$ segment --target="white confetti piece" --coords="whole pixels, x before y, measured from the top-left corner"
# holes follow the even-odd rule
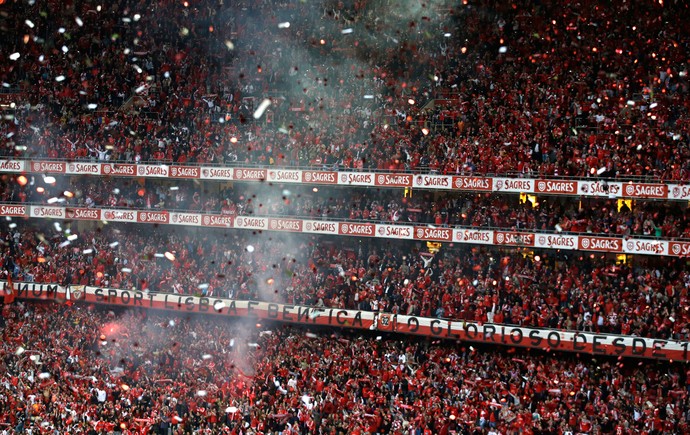
[[[50,373],[44,372],[42,373],[41,373],[37,376],[41,379],[47,379],[51,377]]]
[[[226,48],[229,50],[234,50],[235,47],[233,42],[229,40],[226,40],[225,43]]]
[[[238,411],[238,408],[234,406],[229,406],[231,407],[227,407],[225,410],[226,413],[234,414],[235,413]]]
[[[31,355],[29,358],[31,361],[36,362],[39,360],[39,356],[37,355]]]
[[[83,22],[81,18],[79,17],[75,17],[75,21],[79,27],[82,27],[83,26]]]
[[[140,14],[135,14],[133,17],[133,18],[135,22],[140,20],[141,16]]]
[[[204,390],[200,390],[196,392],[199,397],[203,397],[207,395],[207,392]]]
[[[124,273],[131,273],[132,271],[132,269],[128,268],[123,268],[120,270]]]
[[[214,309],[217,311],[219,311],[226,307],[226,305],[223,301],[219,301],[215,303],[214,304]]]
[[[506,46],[501,46],[499,49],[499,53],[502,54],[506,53],[508,49],[507,48]]]
[[[350,34],[354,32],[355,31],[351,28],[346,28],[341,31],[342,34]]]
[[[164,254],[160,253],[156,253],[155,252],[154,257],[159,258],[164,258],[165,256]]]
[[[88,104],[87,108],[91,110],[93,110],[97,108],[97,104],[93,103],[89,104]]]
[[[174,254],[170,252],[165,252],[165,258],[166,258],[171,261],[175,261],[176,258]]]
[[[317,334],[312,333],[308,332],[304,335],[308,338],[318,338]]]
[[[58,33],[62,33],[61,34],[65,33],[66,29],[65,31],[65,28],[61,27],[58,29]]]
[[[114,248],[120,244],[118,243],[120,242],[116,241],[109,244],[110,249],[111,248]]]
[[[69,49],[67,46],[63,45],[61,49],[63,53],[66,53],[64,54],[68,53]]]
[[[10,225],[9,223],[9,228],[12,229],[16,228],[17,226],[17,224],[15,223],[11,223]]]
[[[251,253],[254,252],[255,248],[251,245],[248,245],[246,248],[247,252]]]
[[[26,21],[25,19],[25,23],[28,27],[33,28],[34,28],[35,25],[34,24],[32,21],[27,19]]]
[[[254,348],[258,348],[260,346],[256,343],[248,343],[247,346],[250,347]]]
[[[364,95],[364,99],[374,99],[374,95],[368,94],[366,95]]]
[[[255,111],[253,115],[254,119],[260,119],[263,115],[266,110],[270,105],[272,100],[268,99],[264,99]]]
[[[19,59],[20,55],[20,53],[16,52],[9,56],[10,59],[14,61]]]
[[[203,356],[202,354],[202,359],[205,360],[211,359],[213,357],[209,354],[204,354]]]
[[[135,93],[138,94],[139,94],[146,90],[146,86],[145,85],[141,85],[135,89]]]
[[[67,240],[72,241],[76,240],[77,238],[78,240],[78,235],[74,234],[73,234],[69,236],[68,235]]]
[[[81,252],[86,255],[91,254],[93,253],[93,249],[86,249]]]
[[[16,355],[20,355],[24,353],[26,349],[21,346],[19,346],[15,352]]]
[[[288,22],[282,22],[278,24],[278,28],[283,29],[289,28],[290,27],[290,23]]]
[[[232,340],[231,338],[229,345],[230,347],[234,347],[235,341],[234,337]]]
[[[197,286],[198,289],[203,290],[207,289],[209,286],[209,284],[207,283],[202,283]]]
[[[56,197],[51,197],[53,198],[49,198],[47,201],[48,204],[53,204],[57,202],[58,202],[58,198]]]

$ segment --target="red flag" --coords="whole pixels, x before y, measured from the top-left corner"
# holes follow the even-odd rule
[[[13,287],[12,277],[10,272],[7,277],[7,281],[5,289],[4,302],[4,304],[10,304],[14,302],[15,294]]]

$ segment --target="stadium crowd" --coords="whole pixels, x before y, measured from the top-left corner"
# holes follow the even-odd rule
[[[343,331],[316,331],[203,317],[178,317],[134,310],[119,312],[78,304],[19,303],[3,308],[0,387],[0,423],[6,433],[17,433],[224,434],[430,434],[487,433],[686,433],[690,422],[690,372],[678,364],[551,354],[539,351],[477,347],[464,343],[417,340],[398,341],[389,337],[360,336]]]
[[[217,230],[177,230],[160,228],[153,233],[148,225],[127,226],[111,224],[100,230],[71,231],[56,223],[56,227],[39,226],[8,229],[3,233],[5,245],[0,278],[12,277],[15,283],[23,281],[69,285],[85,285],[178,294],[187,294],[405,314],[474,321],[686,340],[690,338],[690,316],[688,298],[690,272],[684,259],[664,259],[663,263],[638,260],[626,265],[612,255],[516,249],[505,250],[464,246],[445,247],[433,256],[420,242],[363,240],[346,238],[312,237],[279,233],[264,233]]]
[[[429,170],[450,173],[516,173],[555,176],[589,176],[601,169],[605,176],[688,181],[690,163],[687,60],[688,36],[684,30],[688,4],[679,1],[626,3],[623,7],[587,0],[571,5],[525,1],[429,5],[395,9],[373,1],[341,2],[318,10],[295,2],[234,2],[231,8],[210,0],[187,3],[158,1],[141,4],[123,1],[106,8],[95,2],[33,4],[28,7],[17,1],[4,4],[6,41],[0,53],[10,64],[0,74],[6,90],[21,95],[14,111],[3,118],[0,152],[3,156],[106,160],[232,164],[236,162],[271,165],[326,165],[330,167]],[[254,119],[264,98],[273,100],[265,115]]]
[[[400,190],[346,189],[321,187],[242,184],[228,187],[213,182],[202,184],[190,181],[141,183],[130,180],[104,178],[95,183],[91,177],[74,178],[59,177],[52,183],[45,183],[40,176],[33,176],[23,186],[11,178],[0,182],[0,201],[7,203],[17,202],[72,207],[109,207],[214,213],[227,215],[300,217],[312,219],[341,219],[382,223],[425,223],[441,227],[456,226],[501,228],[519,230],[537,230],[610,235],[637,235],[690,239],[690,210],[685,202],[636,201],[619,205],[616,199],[585,198],[580,202],[549,196],[540,197],[537,204],[520,200],[517,194],[435,193],[424,191],[416,192],[409,197],[402,197]]]

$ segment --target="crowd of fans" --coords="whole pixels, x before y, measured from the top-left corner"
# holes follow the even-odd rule
[[[255,185],[245,184],[228,187],[217,183],[201,183],[197,181],[161,182],[149,181],[141,183],[132,180],[110,179],[105,178],[94,184],[91,177],[74,178],[59,177],[52,183],[45,183],[40,176],[32,176],[23,186],[11,178],[0,182],[0,201],[79,207],[107,207],[188,211],[229,215],[278,216],[302,217],[312,219],[341,219],[382,223],[423,223],[441,226],[487,227],[520,230],[535,230],[612,235],[639,235],[670,238],[690,238],[690,210],[685,202],[638,201],[619,204],[616,199],[587,198],[579,202],[564,198],[544,196],[539,198],[536,204],[530,200],[524,201],[514,194],[438,193],[418,191],[408,197],[397,190],[349,189],[305,186],[283,186],[266,183]]]
[[[0,349],[0,424],[4,433],[239,434],[356,434],[561,433],[687,433],[690,420],[690,373],[681,365],[549,354],[523,350],[474,347],[464,343],[417,340],[398,341],[388,337],[358,336],[342,331],[315,331],[203,317],[172,317],[145,311],[115,312],[84,305],[20,303],[3,308]]]
[[[312,306],[343,308],[485,322],[684,340],[690,339],[690,316],[688,298],[690,272],[684,259],[626,263],[612,255],[549,251],[503,250],[462,245],[442,248],[434,255],[420,242],[364,240],[271,233],[258,233],[221,230],[177,230],[160,228],[153,233],[147,225],[128,226],[111,224],[97,231],[64,228],[52,227],[9,229],[4,233],[5,246],[0,279],[11,275],[15,282],[27,281],[68,285],[86,285],[157,292],[280,302]]]
[[[619,4],[516,1],[405,3],[363,0],[324,3],[208,0],[134,2],[0,1],[1,110],[0,157],[231,165],[238,164],[545,176],[690,180],[690,115],[685,1],[631,1]],[[0,351],[0,433],[272,433],[375,434],[688,432],[690,376],[681,366],[491,349],[448,343],[337,334],[202,318],[167,317],[140,310],[113,312],[69,301],[62,304],[15,303],[2,309]],[[0,278],[20,282],[45,282],[257,300],[690,341],[690,272],[686,259],[659,259],[570,252],[443,245],[275,233],[105,223],[20,221],[2,221]],[[33,174],[25,183],[5,176],[0,185],[1,201],[92,207],[121,207],[389,222],[690,238],[687,207],[681,202],[618,204],[615,200],[539,198],[539,204],[519,203],[517,196],[425,192],[402,198],[399,192],[291,186],[242,185],[242,189],[193,182],[55,177],[54,183]]]
[[[684,30],[688,4],[680,1],[626,3],[623,7],[587,0],[572,5],[524,0],[508,4],[501,1],[428,4],[394,8],[382,1],[328,2],[321,9],[293,1],[219,2],[213,0],[135,3],[122,0],[107,7],[94,2],[3,3],[5,44],[0,53],[8,66],[0,74],[6,92],[19,91],[15,109],[3,118],[0,152],[3,156],[106,160],[188,162],[230,164],[237,162],[272,165],[327,165],[331,167],[430,170],[452,173],[516,173],[555,176],[589,176],[601,169],[605,176],[687,181],[690,158],[687,61],[688,37]],[[257,121],[254,117],[264,98],[272,99],[272,105]]]

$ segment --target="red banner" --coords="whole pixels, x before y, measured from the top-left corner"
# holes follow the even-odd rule
[[[85,286],[72,286],[68,288],[55,284],[11,283],[12,292],[18,299],[62,301],[69,299],[78,304],[89,303],[163,310],[181,313],[195,313],[235,317],[248,317],[297,324],[366,330],[375,330],[390,333],[419,335],[433,338],[467,342],[529,348],[538,350],[575,352],[587,354],[644,358],[671,361],[690,361],[688,353],[690,342],[596,333],[539,328],[521,327],[514,325],[496,324],[371,312],[367,311],[332,308],[321,308],[275,303],[169,294],[157,294],[135,290],[126,290]],[[6,294],[9,289],[6,282],[0,280],[0,286]]]

